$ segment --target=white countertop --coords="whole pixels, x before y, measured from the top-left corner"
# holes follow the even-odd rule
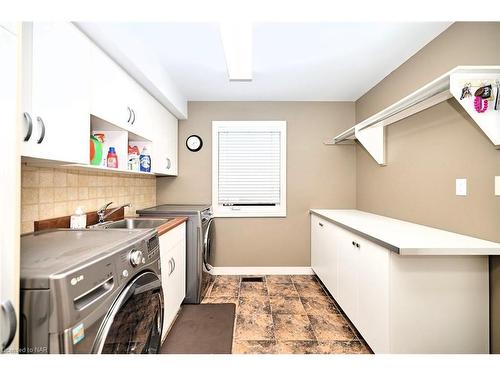
[[[316,214],[327,220],[340,225],[389,249],[403,255],[500,255],[500,243],[488,241],[447,231],[412,223],[357,210],[333,209],[312,209],[311,213]]]

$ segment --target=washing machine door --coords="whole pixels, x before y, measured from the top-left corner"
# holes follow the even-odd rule
[[[161,282],[160,278],[154,273],[149,271],[136,276],[124,289],[118,297],[104,320],[94,346],[94,353],[113,354],[123,354],[158,353],[160,349],[163,320],[163,304]]]

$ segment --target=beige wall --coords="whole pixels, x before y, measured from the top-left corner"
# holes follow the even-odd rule
[[[354,103],[292,102],[191,102],[188,107],[189,119],[179,122],[179,176],[175,178],[165,177],[157,179],[157,203],[211,203],[211,120],[287,120],[287,218],[220,218],[216,220],[216,251],[214,266],[306,266],[310,264],[310,234],[308,210],[313,207],[332,208],[354,208],[356,199],[355,146],[328,147],[322,144],[323,140],[354,124]],[[196,153],[189,152],[184,145],[189,134],[200,134],[204,143],[203,149]]]
[[[357,146],[357,205],[358,209],[500,242],[500,197],[494,196],[494,175],[500,175],[500,154],[455,100],[448,101],[387,128],[387,166],[379,167],[361,146]],[[358,122],[457,65],[478,64],[500,64],[500,23],[456,23],[425,47],[356,102],[356,113]],[[490,259],[492,302],[491,306],[492,352],[500,352],[500,261],[496,256]],[[455,178],[466,177],[468,181],[468,197],[455,197]]]
[[[84,170],[70,170],[59,168],[47,168],[33,167],[22,165],[21,224],[22,233],[32,232],[34,220],[48,219],[72,214],[78,206],[83,206],[86,211],[95,211],[106,202],[113,201],[115,205],[132,202],[133,207],[126,210],[126,214],[134,214],[136,209],[154,206],[156,202],[156,191],[155,178],[151,176],[132,177],[131,175],[99,172],[91,172]]]

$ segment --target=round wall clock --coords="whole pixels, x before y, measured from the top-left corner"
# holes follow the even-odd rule
[[[197,135],[191,135],[187,138],[186,142],[186,146],[190,151],[195,152],[199,151],[202,147],[203,146],[203,142],[201,138]]]

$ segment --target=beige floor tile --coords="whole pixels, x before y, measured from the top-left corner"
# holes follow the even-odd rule
[[[356,339],[356,338],[353,332],[350,328],[346,320],[339,314],[333,314],[316,315],[309,315],[309,319],[316,336],[319,341],[347,341]]]
[[[273,318],[276,340],[280,341],[297,340],[316,340],[314,333],[307,315],[276,314],[273,314]]]
[[[305,315],[306,313],[302,303],[298,297],[289,297],[275,296],[271,296],[270,299],[271,305],[271,309],[273,314],[293,314],[298,315],[302,314]]]
[[[269,295],[274,296],[295,297],[299,297],[299,295],[294,285],[292,284],[277,284],[279,283],[274,284],[270,283],[272,284],[268,284],[268,287]]]
[[[252,315],[240,315],[237,316],[236,320],[235,339],[247,341],[250,340],[274,340],[273,319],[270,314]]]
[[[240,278],[239,276],[219,275],[220,276],[216,276],[214,281],[220,284],[231,285],[238,286],[239,288],[240,282]]]
[[[288,284],[292,283],[292,280],[291,276],[287,275],[269,275],[265,277],[268,284]]]
[[[270,300],[268,296],[257,296],[253,297],[239,297],[239,304],[238,313],[241,314],[251,315],[258,314],[271,314]]]
[[[296,289],[301,297],[311,297],[326,296],[326,294],[320,285],[321,284],[310,282],[305,283],[301,282],[294,282],[294,285]]]
[[[294,341],[278,341],[275,348],[276,354],[318,354],[318,345],[317,341],[311,340],[298,340]]]
[[[218,283],[216,281],[210,291],[209,297],[238,297],[239,292],[239,288],[237,286]]]
[[[304,307],[306,312],[310,315],[319,315],[331,313],[338,313],[338,312],[333,302],[329,297],[323,296],[315,296],[313,297],[301,297],[301,301]]]
[[[317,282],[316,276],[314,275],[292,275],[291,277],[293,282],[300,282],[302,283],[307,282]]]
[[[364,344],[357,340],[353,340],[349,341],[319,341],[317,344],[317,354],[371,354],[370,350]]]
[[[276,342],[269,340],[250,340],[246,341],[238,340],[233,341],[232,354],[276,354]]]
[[[267,296],[268,294],[267,286],[265,282],[242,282],[240,286],[240,296],[252,297],[253,296]]]

